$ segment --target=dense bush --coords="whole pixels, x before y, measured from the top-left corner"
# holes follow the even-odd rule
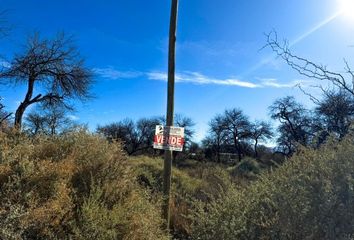
[[[249,157],[246,157],[239,163],[234,167],[233,167],[231,171],[231,175],[235,177],[244,177],[252,179],[253,178],[258,175],[261,171],[261,167],[258,161],[254,159]]]
[[[172,233],[176,239],[188,239],[191,232],[191,219],[187,216],[192,206],[192,202],[196,199],[203,201],[208,201],[212,198],[216,198],[226,191],[232,186],[231,181],[231,177],[226,169],[211,163],[201,163],[189,160],[184,163],[189,165],[184,165],[184,168],[178,168],[174,167],[172,171],[172,186],[171,217],[171,227]],[[147,189],[151,189],[153,193],[158,195],[162,193],[162,182],[163,160],[159,158],[154,159],[147,157],[135,157],[130,159],[134,166],[135,172],[141,185],[145,186]]]
[[[100,137],[83,132],[79,132],[51,138],[40,136],[31,139],[19,133],[6,134],[0,132],[0,190],[0,239],[145,239],[165,239],[169,238],[160,230],[161,222],[158,199],[152,199],[147,192],[137,185],[132,171],[119,143],[110,144]]]
[[[349,136],[339,143],[331,141],[317,150],[303,149],[296,155],[279,168],[269,173],[264,173],[247,188],[239,190],[231,188],[221,197],[208,202],[197,201],[195,211],[190,214],[193,221],[192,235],[194,239],[331,239],[350,239],[354,233],[354,145],[353,136]]]

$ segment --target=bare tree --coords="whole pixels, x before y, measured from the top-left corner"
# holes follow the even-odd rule
[[[312,119],[307,110],[300,104],[296,102],[295,98],[291,96],[288,96],[283,98],[278,99],[269,107],[271,118],[279,121],[280,125],[278,129],[280,135],[277,141],[278,141],[279,147],[288,151],[282,152],[287,155],[290,155],[294,152],[296,144],[307,146],[311,139],[313,135],[312,130]]]
[[[259,142],[272,138],[273,134],[271,124],[264,121],[256,121],[255,123],[251,123],[246,115],[239,109],[236,108],[227,110],[222,114],[216,115],[209,123],[209,132],[207,136],[203,141],[205,149],[206,156],[211,157],[217,157],[217,162],[221,163],[221,153],[237,153],[240,162],[242,155],[252,155],[254,150],[256,157],[258,156],[258,146]],[[251,145],[250,140],[254,141],[253,150]]]
[[[57,105],[51,106],[45,105],[41,105],[29,113],[25,118],[25,125],[26,129],[33,135],[37,135],[35,134],[42,133],[47,134],[53,136],[61,133],[71,128],[74,123],[68,116],[68,109],[61,105]]]
[[[40,133],[45,133],[45,127],[46,117],[41,114],[37,111],[32,111],[25,117],[25,121],[26,131],[33,135],[36,135]]]
[[[84,65],[84,61],[80,56],[77,49],[73,44],[71,38],[64,37],[64,34],[59,34],[56,38],[48,40],[40,38],[38,34],[33,35],[35,36],[30,37],[23,52],[16,55],[10,63],[9,68],[3,69],[0,73],[0,78],[7,79],[10,83],[19,84],[27,84],[27,90],[24,98],[17,109],[15,115],[15,121],[14,123],[17,128],[21,128],[23,115],[26,110],[30,105],[38,103],[60,103],[68,107],[68,100],[75,98],[82,100],[90,98],[89,89],[92,83],[92,71]],[[36,94],[34,92],[42,92]]]
[[[250,131],[250,135],[251,137],[254,141],[254,150],[256,159],[258,157],[258,153],[257,148],[259,141],[264,141],[268,139],[271,139],[273,136],[272,128],[270,124],[264,121],[256,121],[255,123],[251,125]]]
[[[134,152],[143,151],[145,151],[152,148],[154,136],[155,134],[155,127],[160,124],[160,122],[159,118],[155,117],[150,117],[152,118],[143,118],[139,119],[136,123],[137,141],[137,145]]]
[[[274,31],[266,35],[268,40],[264,47],[269,47],[280,57],[292,68],[298,72],[298,73],[307,77],[323,81],[329,81],[335,86],[349,93],[354,96],[354,73],[349,66],[348,62],[344,59],[345,68],[344,66],[345,75],[340,73],[328,70],[325,65],[318,64],[312,61],[302,57],[300,57],[292,53],[289,46],[288,41],[284,40],[282,43],[278,39],[277,33]],[[325,91],[322,87],[321,89]]]
[[[354,96],[350,94],[346,91],[326,91],[323,96],[323,98],[316,103],[315,112],[316,123],[314,126],[314,130],[319,138],[319,144],[325,141],[326,137],[331,134],[335,136],[339,139],[343,138],[347,134],[349,130],[350,126],[354,119]]]
[[[233,144],[237,152],[239,161],[242,159],[242,146],[241,142],[249,138],[250,136],[250,129],[251,125],[248,118],[242,111],[242,110],[234,108],[235,109],[225,110],[223,120],[224,118],[223,126],[228,135],[232,141]]]
[[[184,150],[188,148],[192,142],[192,140],[194,133],[195,133],[193,127],[196,125],[190,117],[183,116],[182,114],[175,114],[174,118],[175,126],[181,127],[184,128],[185,139],[183,140],[185,141],[184,146]]]
[[[47,109],[45,116],[46,123],[49,134],[53,136],[57,134],[60,129],[64,129],[68,127],[72,122],[67,116],[67,112],[66,109],[60,106],[51,106],[51,107]]]
[[[102,134],[110,140],[115,140],[119,139],[123,141],[125,147],[124,147],[126,151],[128,154],[132,154],[136,144],[137,140],[137,136],[135,128],[135,124],[133,120],[127,118],[121,121],[117,122],[116,122],[102,126],[98,126],[96,130],[98,133]]]
[[[105,125],[106,126],[98,126],[96,130],[97,132],[102,134],[110,140],[115,140],[119,139],[123,141],[126,152],[130,155],[145,151],[152,148],[152,144],[155,128],[155,126],[160,124],[159,118],[142,118],[135,122],[130,119],[125,119],[121,121]]]
[[[211,145],[211,147],[215,150],[217,157],[217,163],[221,163],[220,155],[222,147],[225,143],[225,139],[227,138],[227,133],[225,132],[224,123],[224,119],[222,115],[216,115],[209,123],[209,135],[205,142],[207,145]]]

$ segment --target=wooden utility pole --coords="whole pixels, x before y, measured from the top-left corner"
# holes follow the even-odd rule
[[[167,107],[166,122],[166,126],[173,126],[174,106],[174,95],[175,73],[175,50],[176,36],[177,18],[178,4],[178,0],[172,0],[170,20],[169,40],[168,63],[168,84]],[[164,162],[163,183],[163,192],[164,196],[163,207],[163,218],[165,219],[166,229],[169,229],[170,225],[170,198],[171,178],[172,164],[173,154],[172,150],[165,150]]]

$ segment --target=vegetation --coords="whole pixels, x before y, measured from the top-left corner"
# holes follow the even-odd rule
[[[94,237],[98,239],[167,239],[171,238],[161,228],[162,224],[160,204],[162,197],[162,159],[141,156],[127,158],[119,142],[110,142],[100,136],[82,130],[57,136],[37,135],[32,138],[17,132],[1,132],[0,137],[1,158],[0,163],[0,195],[2,200],[0,204],[0,238],[5,239],[88,239]],[[354,136],[349,134],[339,142],[333,137],[318,149],[302,147],[294,156],[279,167],[270,168],[256,160],[251,158],[245,158],[238,165],[231,167],[214,163],[205,163],[192,160],[185,161],[183,165],[173,168],[172,213],[172,235],[178,239],[346,239],[354,233],[353,210],[354,202],[353,179],[354,165]]]
[[[74,121],[67,116],[68,111],[65,107],[57,105],[51,105],[49,106],[43,105],[28,113],[25,119],[25,123],[24,130],[28,132],[30,135],[45,134],[53,136],[57,134],[60,134],[73,128],[75,125]]]
[[[15,118],[14,123],[17,128],[21,129],[23,116],[27,108],[32,105],[37,103],[41,103],[49,105],[55,105],[59,104],[69,107],[68,100],[75,98],[82,100],[86,99],[90,96],[89,93],[92,82],[92,73],[90,69],[86,67],[84,61],[80,56],[78,51],[70,39],[61,34],[53,39],[41,39],[38,34],[35,34],[29,38],[23,53],[16,54],[12,61],[10,61],[9,66],[2,69],[0,76],[3,82],[7,81],[14,85],[23,84],[27,85],[27,90],[24,99],[19,105],[15,113]],[[36,94],[38,90],[43,93]]]
[[[117,142],[109,143],[100,137],[81,131],[60,136],[50,137],[39,135],[33,138],[29,138],[19,133],[0,133],[0,147],[1,151],[0,168],[0,195],[2,200],[0,204],[0,239],[90,239],[94,237],[98,239],[166,239],[167,235],[160,229],[159,199],[152,198],[147,191],[138,186],[127,158],[121,148],[121,144]]]
[[[354,118],[354,85],[343,74],[332,72],[317,64],[293,54],[286,44],[280,45],[275,34],[268,35],[267,45],[291,67],[302,75],[318,80],[331,82],[334,88],[322,89],[322,95],[317,98],[303,91],[315,104],[314,109],[307,109],[291,96],[276,99],[269,109],[269,117],[279,123],[275,130],[271,123],[264,120],[251,120],[241,109],[234,107],[217,114],[210,120],[207,135],[201,144],[193,142],[195,122],[187,116],[175,115],[174,125],[185,128],[185,146],[183,152],[173,154],[175,165],[172,172],[171,232],[164,231],[161,204],[167,199],[163,197],[163,170],[162,151],[152,149],[155,125],[165,125],[165,117],[146,117],[136,120],[130,118],[97,127],[95,134],[75,123],[67,115],[73,110],[72,99],[85,100],[91,98],[90,89],[93,82],[92,70],[86,66],[78,51],[70,39],[61,34],[52,39],[42,39],[35,33],[28,41],[23,52],[14,56],[12,60],[1,65],[0,76],[2,83],[13,85],[26,85],[25,96],[13,114],[0,102],[0,239],[104,239],[154,240],[163,239],[238,239],[242,240],[263,239],[354,239],[354,140],[353,124]],[[353,79],[354,74],[346,62],[346,74]],[[268,140],[274,140],[275,148],[265,146]],[[0,26],[0,38],[8,30]],[[33,105],[37,107],[28,112]]]
[[[354,145],[352,134],[339,143],[330,141],[318,150],[308,149],[302,149],[299,153],[276,170],[261,174],[259,178],[249,186],[242,189],[230,188],[219,198],[215,198],[208,202],[196,201],[196,211],[191,214],[193,220],[192,239],[352,239],[354,231],[353,213],[354,195],[353,187],[354,181],[353,175],[354,169]]]
[[[165,117],[160,117],[141,118],[136,121],[128,118],[118,122],[114,122],[106,125],[97,127],[96,132],[101,134],[105,136],[109,141],[121,139],[124,143],[124,148],[126,152],[130,155],[148,154],[152,155],[157,153],[152,148],[156,125],[165,125]],[[194,133],[193,129],[194,123],[191,118],[184,116],[180,114],[175,114],[174,118],[175,126],[177,126],[185,128],[185,140],[184,149],[189,148],[192,143],[191,139],[192,139]]]

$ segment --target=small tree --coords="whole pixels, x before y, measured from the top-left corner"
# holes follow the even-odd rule
[[[225,139],[227,138],[227,134],[224,127],[224,120],[222,115],[216,115],[209,123],[209,134],[207,138],[205,139],[204,144],[209,145],[216,154],[218,163],[221,163],[220,155],[222,147],[225,143]]]
[[[157,118],[151,117],[153,118],[143,118],[139,119],[136,123],[130,119],[125,119],[121,121],[109,124],[102,126],[98,126],[96,130],[97,132],[102,134],[111,140],[115,140],[119,139],[124,142],[124,148],[129,155],[135,154],[138,152],[146,151],[147,149],[152,148],[155,126],[160,124],[160,120]]]
[[[348,132],[350,125],[354,119],[354,96],[345,91],[327,91],[321,100],[317,102],[317,106],[315,108],[315,115],[317,120],[316,128],[317,126],[316,132],[320,131],[322,136],[328,136],[329,134],[333,134],[340,139],[344,137]],[[321,142],[325,140],[322,138]]]
[[[98,126],[96,130],[98,133],[102,134],[108,138],[110,140],[115,140],[119,139],[123,141],[124,145],[124,149],[126,150],[128,154],[132,154],[134,150],[137,143],[137,135],[134,121],[128,118],[125,119],[118,122],[116,122],[102,126]]]
[[[60,129],[64,129],[71,124],[72,120],[67,117],[67,113],[65,108],[63,108],[60,106],[53,106],[55,107],[50,107],[47,111],[45,117],[48,130],[49,134],[53,136],[57,134]]]
[[[242,156],[242,146],[241,142],[247,140],[250,136],[250,129],[251,125],[249,120],[247,116],[239,109],[235,108],[233,109],[225,110],[223,118],[223,126],[229,138],[232,142],[237,152],[239,161],[241,160]]]
[[[143,118],[139,119],[136,123],[137,141],[137,146],[135,150],[135,152],[140,151],[145,151],[152,148],[155,132],[156,125],[157,125],[161,124],[159,118],[155,117],[150,117],[152,118]]]
[[[25,127],[28,132],[33,135],[36,135],[40,133],[45,133],[45,131],[46,117],[41,114],[37,111],[31,111],[25,118]]]
[[[296,102],[295,98],[291,96],[288,96],[277,100],[269,107],[270,111],[271,118],[279,121],[280,123],[278,130],[280,135],[277,140],[279,147],[285,155],[291,155],[295,150],[296,144],[300,144],[306,146],[308,145],[313,135],[312,130],[312,119],[310,116],[308,111],[300,104]]]
[[[254,141],[254,150],[256,159],[258,157],[258,153],[257,148],[259,141],[264,141],[272,138],[273,136],[272,128],[270,124],[264,121],[256,121],[255,123],[251,125],[250,134],[251,137]]]
[[[189,148],[191,143],[192,143],[192,139],[194,134],[195,133],[193,128],[195,125],[195,124],[191,118],[189,117],[184,116],[180,114],[175,114],[174,118],[175,126],[181,127],[184,128],[185,140],[184,146],[184,150]]]
[[[41,105],[29,113],[25,118],[25,124],[26,130],[30,132],[33,135],[37,135],[35,134],[42,133],[47,134],[53,136],[64,132],[71,128],[74,124],[73,120],[68,117],[68,110],[64,107],[60,105],[50,106],[45,105]]]
[[[76,98],[82,100],[89,98],[89,89],[92,83],[92,71],[84,65],[84,61],[80,56],[75,46],[73,46],[71,39],[64,36],[64,34],[59,34],[56,38],[48,40],[40,38],[38,34],[33,35],[35,36],[30,37],[23,52],[15,55],[8,68],[4,68],[0,73],[0,77],[7,80],[15,85],[20,84],[26,84],[27,88],[25,96],[23,100],[18,107],[15,114],[15,119],[14,126],[21,129],[23,115],[27,108],[33,104],[40,103],[60,103],[68,107],[68,100]]]

